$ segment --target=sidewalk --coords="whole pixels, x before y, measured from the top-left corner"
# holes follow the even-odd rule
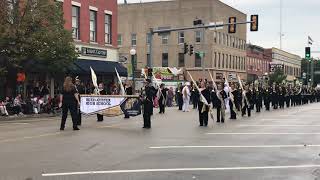
[[[44,114],[34,114],[22,115],[16,116],[18,115],[6,116],[0,116],[0,123],[1,121],[22,120],[35,119],[54,117],[61,116],[61,114],[60,113],[52,114],[42,113]]]

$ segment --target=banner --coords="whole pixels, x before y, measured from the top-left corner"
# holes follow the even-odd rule
[[[141,104],[139,98],[139,96],[133,96],[125,95],[127,96],[113,95],[80,95],[81,98],[80,111],[85,114],[99,114],[110,117],[119,116],[125,113],[129,114],[129,116],[136,116],[141,114]]]

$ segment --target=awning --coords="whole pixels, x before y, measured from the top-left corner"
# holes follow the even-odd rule
[[[118,70],[120,76],[127,76],[127,69],[121,64],[117,62],[107,61],[92,60],[82,59],[77,59],[74,63],[69,69],[72,73],[77,74],[89,74],[91,73],[90,68],[91,66],[97,75],[115,75],[115,68],[117,68],[117,72]]]

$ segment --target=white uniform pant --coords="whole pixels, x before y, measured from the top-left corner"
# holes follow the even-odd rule
[[[183,107],[182,108],[183,112],[188,112],[189,110],[189,108],[190,98],[183,98]]]

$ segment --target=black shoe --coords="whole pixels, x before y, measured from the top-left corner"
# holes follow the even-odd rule
[[[81,130],[77,127],[73,128],[74,132],[75,131]]]
[[[64,128],[62,127],[60,127],[60,131],[64,131]]]
[[[204,126],[200,124],[199,126]]]
[[[218,123],[220,123],[220,121],[215,121]]]

